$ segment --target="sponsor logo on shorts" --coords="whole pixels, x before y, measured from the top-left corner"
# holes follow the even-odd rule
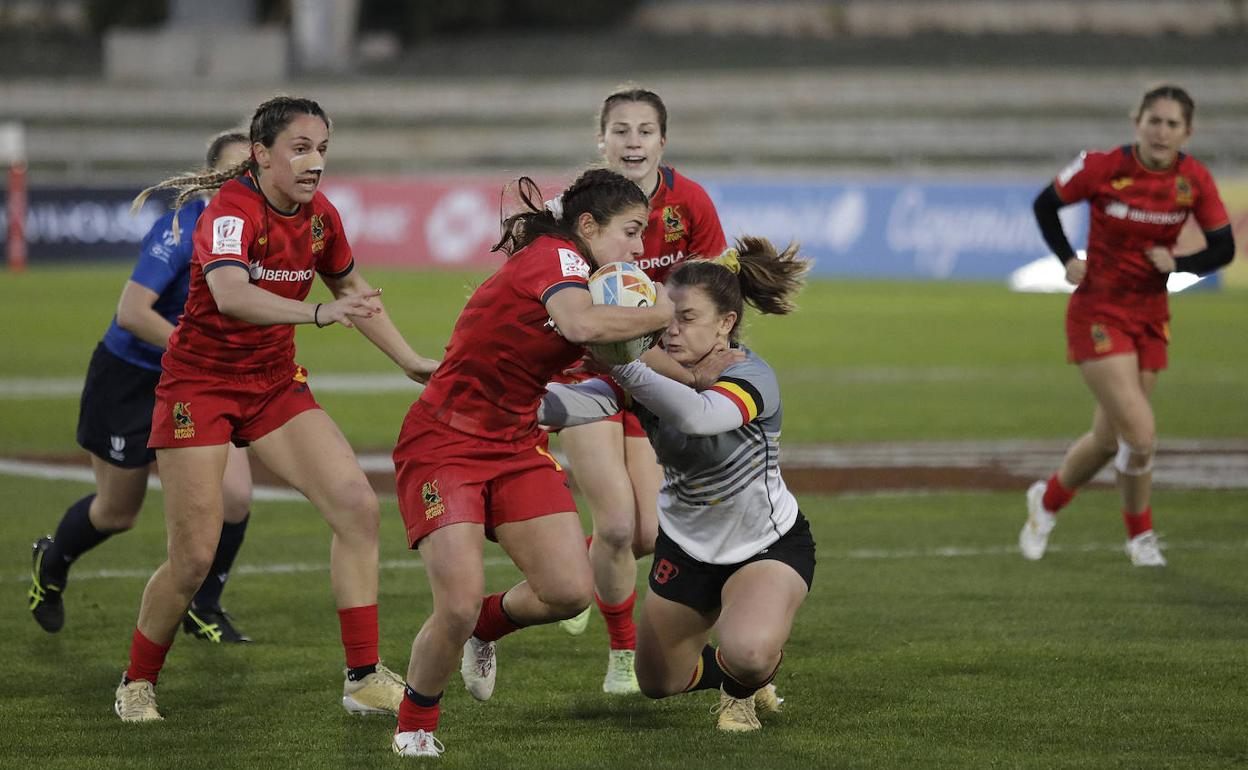
[[[662,585],[677,577],[679,573],[679,568],[667,559],[661,559],[654,565],[652,576],[655,582]]]
[[[1102,324],[1097,323],[1092,325],[1090,331],[1095,353],[1100,354],[1111,352],[1113,344],[1111,337]]]
[[[1176,198],[1175,203],[1180,206],[1189,207],[1193,205],[1193,194],[1190,182],[1184,176],[1177,176],[1175,182]]]
[[[312,239],[312,245],[311,250],[314,255],[322,251],[324,247],[324,227],[322,217],[318,213],[311,216],[310,224],[310,228]]]
[[[439,493],[437,480],[432,480],[424,483],[421,490],[422,498],[425,504],[425,510],[426,520],[434,519],[442,515],[445,511],[445,506]]]
[[[174,434],[174,439],[189,439],[195,437],[195,429],[194,422],[191,416],[189,406],[189,402],[175,402],[172,410],[175,423]]]
[[[111,458],[118,461],[122,461],[125,457],[124,452],[126,445],[126,439],[122,436],[114,435],[110,437],[110,447],[109,454]]]

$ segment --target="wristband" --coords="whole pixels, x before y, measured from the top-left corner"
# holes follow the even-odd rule
[[[319,322],[319,311],[323,303],[317,303],[314,310],[314,324],[319,328],[324,328]]]

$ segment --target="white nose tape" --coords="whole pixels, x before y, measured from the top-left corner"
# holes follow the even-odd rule
[[[291,159],[291,168],[296,175],[315,172],[319,173],[324,171],[324,157],[318,152],[313,152],[294,156]]]

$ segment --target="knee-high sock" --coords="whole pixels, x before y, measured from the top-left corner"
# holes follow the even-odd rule
[[[482,641],[490,642],[498,639],[523,627],[514,621],[506,612],[503,606],[503,598],[507,592],[503,592],[487,596],[483,600],[477,623],[472,635]]]
[[[617,605],[608,605],[595,593],[595,601],[606,623],[610,641],[610,649],[615,650],[624,649],[633,651],[636,647],[636,628],[633,618],[633,613],[636,596],[635,590],[625,601]]]
[[[249,519],[249,515],[237,523],[224,523],[214,560],[207,576],[193,599],[194,606],[203,609],[219,607],[221,595],[233,563],[241,547]]]
[[[62,518],[53,537],[53,544],[44,555],[43,568],[46,576],[58,582],[65,582],[70,565],[80,556],[109,538],[115,532],[97,530],[90,520],[89,515],[90,504],[97,496],[93,493],[77,501],[68,508]]]

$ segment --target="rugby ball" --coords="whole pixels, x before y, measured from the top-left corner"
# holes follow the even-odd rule
[[[613,262],[602,266],[589,277],[588,285],[594,305],[610,305],[624,307],[649,307],[655,304],[657,295],[654,284],[641,268],[632,263],[624,262]],[[626,364],[638,358],[652,343],[652,335],[648,334],[628,341],[586,345],[592,354],[602,362],[613,365]]]

